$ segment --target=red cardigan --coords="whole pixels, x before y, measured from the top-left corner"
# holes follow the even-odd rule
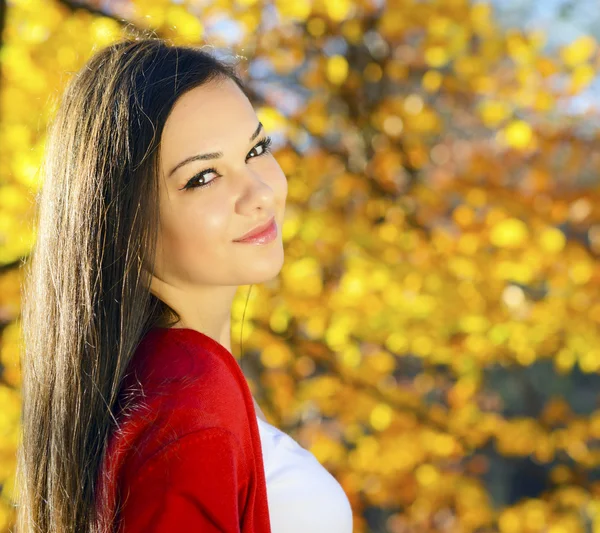
[[[135,352],[121,390],[119,404],[126,407],[117,415],[118,429],[111,436],[101,468],[96,499],[100,531],[123,533],[175,533],[182,532],[271,533],[262,451],[255,409],[250,389],[238,363],[226,348],[208,336],[196,330],[176,328],[154,328],[145,335]]]

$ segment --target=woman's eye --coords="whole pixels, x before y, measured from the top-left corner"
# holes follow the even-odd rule
[[[213,173],[217,174],[217,169],[210,167],[212,168],[206,169],[192,177],[183,188],[183,190],[200,187],[207,187],[211,185],[218,179],[218,176],[207,182],[205,176],[207,174]],[[199,180],[205,180],[203,181],[197,181]]]
[[[182,189],[182,190],[208,187],[212,185],[220,176],[215,168],[211,167],[202,171],[191,178]],[[272,142],[272,138],[268,136],[256,144],[248,154],[249,157],[258,148],[262,148],[262,151],[254,157],[258,157],[269,153]],[[205,175],[212,172],[218,175],[211,180],[207,182],[204,181],[200,182],[197,180],[205,180]]]

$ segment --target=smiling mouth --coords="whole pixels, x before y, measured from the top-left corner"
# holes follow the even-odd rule
[[[258,232],[245,237],[246,238],[235,240],[234,242],[242,243],[261,244],[265,244],[271,242],[276,238],[278,233],[277,226],[273,218],[268,226],[264,229]]]
[[[235,239],[235,242],[239,242],[244,241],[258,236],[273,229],[272,228],[275,224],[275,218],[273,215],[270,220],[266,223],[255,228],[243,236],[238,239]]]

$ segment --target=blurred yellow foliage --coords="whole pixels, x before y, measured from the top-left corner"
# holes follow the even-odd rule
[[[522,120],[515,120],[508,124],[504,130],[505,139],[509,146],[517,148],[527,148],[531,143],[533,136],[533,132],[531,126]]]
[[[591,36],[578,37],[555,54],[544,53],[546,35],[540,31],[503,30],[489,2],[387,2],[384,10],[369,1],[276,0],[277,24],[267,24],[262,0],[216,0],[202,3],[144,0],[119,2],[104,16],[67,6],[65,1],[10,1],[0,57],[0,173],[0,267],[0,358],[0,532],[8,531],[15,516],[11,506],[19,413],[19,260],[30,252],[35,234],[30,226],[46,127],[65,82],[93,52],[123,35],[123,21],[152,29],[176,43],[220,45],[269,64],[276,80],[300,82],[304,101],[296,108],[287,106],[297,98],[277,83],[253,104],[266,131],[286,137],[274,154],[288,180],[287,216],[281,231],[287,257],[279,280],[254,288],[244,315],[245,293],[232,308],[232,336],[260,365],[260,379],[249,381],[268,417],[309,449],[339,478],[353,505],[356,533],[373,530],[367,507],[378,507],[384,528],[395,533],[412,531],[577,533],[589,526],[600,532],[599,483],[587,474],[600,466],[600,412],[587,390],[586,416],[569,404],[568,394],[577,394],[576,375],[594,380],[600,370],[599,304],[600,202],[595,185],[600,165],[595,135],[578,133],[578,118],[562,116],[567,99],[588,89],[597,77],[597,41]],[[530,473],[519,466],[529,460],[546,475],[543,491],[508,502],[507,493],[524,494]],[[236,42],[214,23],[229,17],[241,33]],[[486,481],[505,469],[506,478],[494,478],[495,489]]]
[[[589,60],[594,52],[596,52],[598,45],[595,39],[590,36],[582,36],[562,48],[561,53],[561,58],[565,64],[571,67],[575,67]]]

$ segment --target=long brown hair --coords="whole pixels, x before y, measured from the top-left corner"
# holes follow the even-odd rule
[[[96,481],[110,433],[116,425],[115,405],[126,367],[145,333],[155,325],[169,327],[179,320],[177,313],[149,291],[159,220],[158,207],[159,143],[166,120],[177,99],[186,91],[209,82],[230,78],[247,94],[235,66],[202,47],[174,46],[151,34],[126,37],[96,53],[70,80],[48,129],[42,171],[43,185],[36,197],[37,239],[23,274],[21,323],[22,339],[22,437],[17,454],[17,533],[80,533],[94,530]]]

